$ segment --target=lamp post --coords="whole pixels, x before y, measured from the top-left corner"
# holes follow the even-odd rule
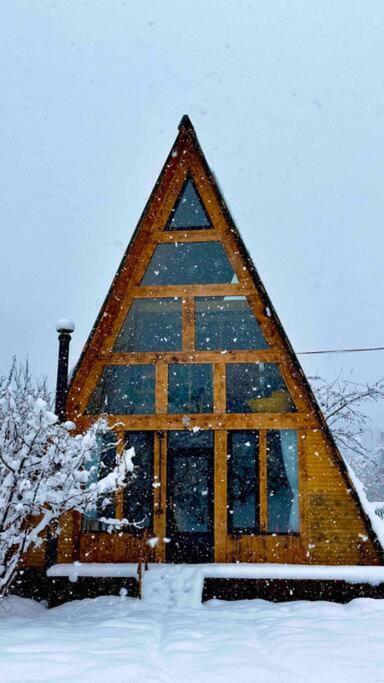
[[[74,332],[75,326],[73,322],[67,319],[60,319],[56,324],[56,330],[58,333],[59,344],[57,376],[55,403],[55,412],[58,417],[60,422],[64,422],[66,418],[66,405],[68,382],[69,347],[72,333]],[[48,527],[46,537],[46,544],[44,568],[46,570],[55,564],[57,556],[58,541],[57,534],[57,519]]]
[[[75,329],[75,325],[71,320],[65,319],[60,319],[56,324],[56,329],[59,334],[58,338],[59,340],[58,362],[55,407],[55,412],[61,422],[65,421],[66,417],[66,405],[68,382],[69,347],[71,339],[71,335]]]

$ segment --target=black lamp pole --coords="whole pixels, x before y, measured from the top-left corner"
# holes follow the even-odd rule
[[[55,412],[58,417],[60,422],[66,421],[66,405],[68,381],[69,347],[71,339],[71,335],[75,328],[74,323],[66,319],[60,319],[56,325],[56,329],[59,334],[59,344],[58,359],[57,378],[55,402]],[[55,525],[57,523],[53,523],[53,525],[47,529],[45,561],[44,567],[45,571],[56,563],[58,542]]]
[[[59,334],[58,366],[57,371],[56,397],[55,404],[55,412],[58,417],[60,422],[64,422],[66,419],[66,405],[68,382],[69,347],[71,339],[71,335],[75,328],[73,322],[62,318],[56,325],[56,329]]]

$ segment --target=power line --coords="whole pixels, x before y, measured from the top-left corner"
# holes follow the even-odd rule
[[[383,351],[384,347],[371,347],[369,348],[363,348],[341,349],[319,350],[315,351],[311,351],[297,352],[297,355],[313,355],[326,354],[349,353],[372,352],[379,351]]]

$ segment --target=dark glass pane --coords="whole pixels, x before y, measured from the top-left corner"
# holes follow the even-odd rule
[[[170,218],[166,228],[168,230],[191,229],[205,229],[210,227],[210,221],[192,179],[188,179],[181,192],[172,210]]]
[[[88,481],[88,486],[97,482],[112,472],[116,465],[116,453],[117,437],[115,433],[111,432],[107,432],[98,436],[96,446],[91,455],[91,460],[86,463],[85,467],[90,473]],[[96,507],[92,510],[90,510],[83,516],[82,525],[82,531],[98,531],[107,530],[108,526],[98,521],[100,518],[115,519],[115,501],[114,494],[108,494],[108,496],[101,496],[97,502]]]
[[[199,297],[195,298],[196,350],[233,350],[264,349],[268,348],[262,334],[258,323],[249,306],[246,297]]]
[[[230,531],[246,531],[253,532],[258,530],[258,515],[259,496],[258,473],[258,433],[253,431],[228,432],[229,447],[228,476],[228,502],[229,508],[228,523]]]
[[[208,364],[174,364],[169,366],[168,377],[168,412],[172,414],[203,413],[210,413],[213,409],[213,396],[212,365]]]
[[[297,431],[293,430],[274,430],[267,432],[267,485],[268,519],[267,530],[271,533],[293,533],[299,531],[299,497],[298,474]]]
[[[209,493],[212,489],[211,474],[211,461],[213,454],[213,433],[209,431],[202,431],[195,433],[187,431],[184,432],[169,432],[168,439],[168,457],[172,470],[171,499],[169,503],[172,511],[174,532],[191,532],[198,533],[209,532],[211,525],[211,512],[212,500]]]
[[[146,272],[140,285],[164,285],[217,284],[238,282],[221,242],[202,242],[196,243],[161,244],[156,247]]]
[[[115,344],[114,351],[118,352],[145,351],[170,351],[182,349],[182,306],[181,299],[161,298],[157,299],[134,299]]]
[[[135,448],[135,455],[133,459],[135,477],[124,491],[124,517],[131,523],[135,523],[138,529],[151,528],[152,524],[153,500],[153,468],[154,436],[153,432],[125,432],[125,449]],[[128,530],[132,530],[129,526]]]
[[[105,367],[88,404],[87,412],[91,414],[103,413],[120,415],[127,414],[145,414],[154,413],[155,379],[155,370],[153,365],[132,365],[128,366],[109,366]]]
[[[280,371],[278,365],[270,363],[256,363],[252,364],[227,364],[227,413],[268,413],[295,412],[296,409]]]

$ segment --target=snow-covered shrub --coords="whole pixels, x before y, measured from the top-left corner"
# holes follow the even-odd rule
[[[98,434],[108,429],[105,421],[99,420],[85,434],[75,435],[73,422],[59,423],[57,416],[52,412],[50,398],[45,385],[33,382],[27,365],[18,368],[14,361],[8,377],[0,377],[0,597],[4,597],[9,591],[21,558],[28,550],[41,544],[43,532],[58,533],[58,520],[62,514],[71,510],[77,510],[83,513],[100,505],[100,498],[108,502],[108,496],[119,487],[126,485],[128,479],[133,476],[133,449],[125,451],[116,463],[116,467],[103,479],[96,481],[90,465]]]

